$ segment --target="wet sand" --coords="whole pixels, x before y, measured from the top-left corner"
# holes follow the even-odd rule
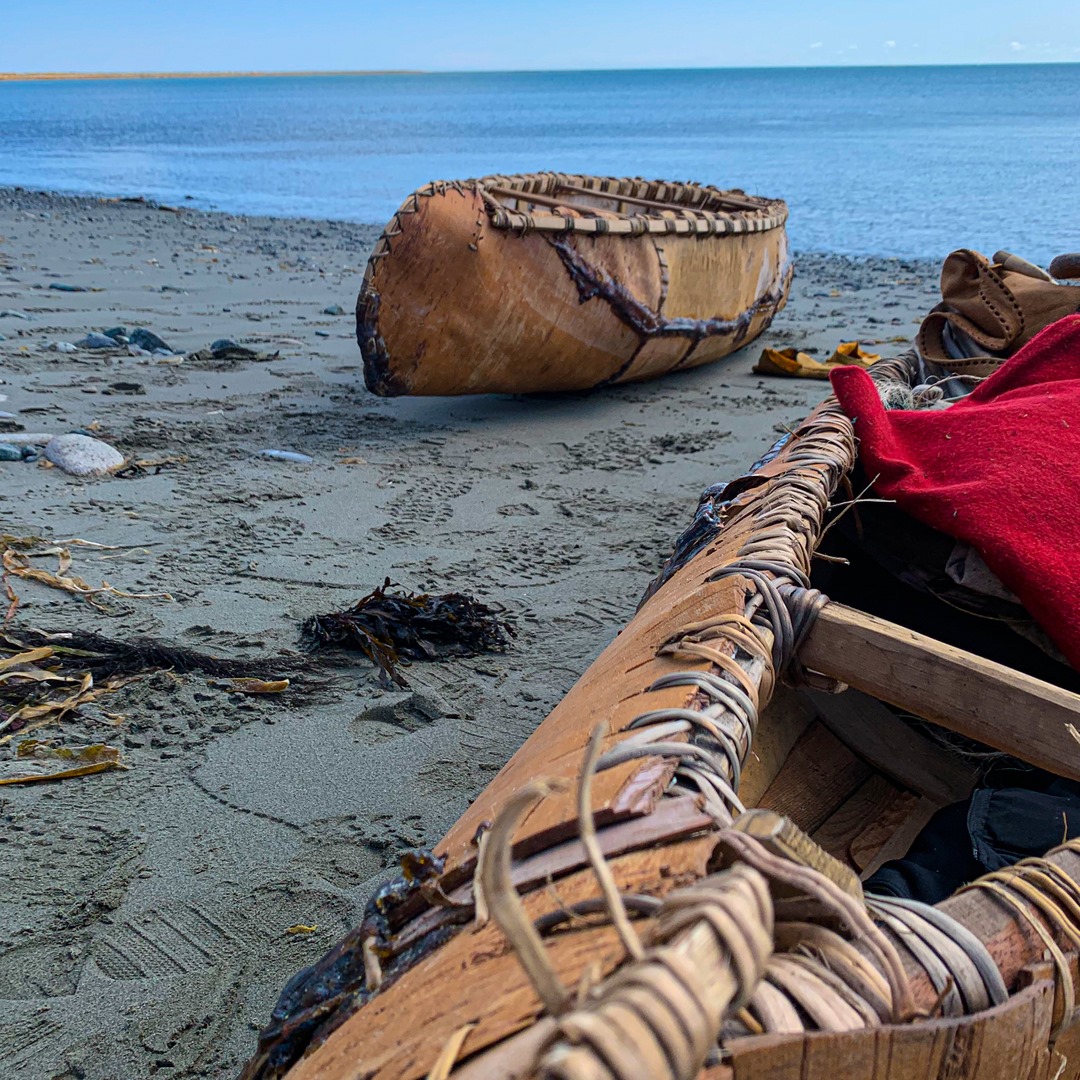
[[[936,296],[936,263],[801,255],[792,300],[763,339],[724,362],[654,382],[571,396],[381,400],[364,390],[350,314],[376,228],[348,223],[240,217],[0,190],[0,308],[29,315],[0,317],[0,406],[28,433],[91,428],[136,461],[183,460],[141,476],[82,481],[33,463],[0,463],[1,532],[125,546],[118,550],[73,547],[73,573],[133,592],[169,592],[174,600],[110,600],[104,613],[74,596],[18,579],[12,583],[22,602],[9,628],[93,629],[117,638],[150,633],[223,656],[261,658],[267,670],[298,660],[298,627],[307,615],[346,607],[388,577],[412,589],[459,590],[505,606],[518,631],[510,653],[408,667],[408,689],[383,689],[371,665],[355,656],[322,672],[321,683],[271,698],[245,697],[199,677],[158,674],[137,681],[36,736],[120,745],[131,768],[47,785],[0,788],[0,838],[7,885],[0,895],[0,1058],[5,1078],[234,1077],[284,982],[355,924],[373,885],[406,846],[433,844],[625,622],[707,485],[736,476],[825,393],[824,384],[754,377],[750,369],[762,345],[812,347],[825,357],[839,340],[908,337]],[[204,362],[47,347],[115,326],[146,327],[186,353],[225,337],[273,355],[267,362]],[[310,465],[268,460],[261,449],[297,450],[315,459]],[[96,290],[71,293],[48,288],[55,281]]]

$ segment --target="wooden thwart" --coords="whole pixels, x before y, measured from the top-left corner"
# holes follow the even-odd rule
[[[1012,669],[882,619],[836,603],[824,606],[800,651],[800,660],[808,667],[952,731],[983,743],[1059,775],[1080,781],[1080,696]]]

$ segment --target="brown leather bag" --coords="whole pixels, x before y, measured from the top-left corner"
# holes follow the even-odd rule
[[[941,279],[942,301],[925,317],[917,337],[917,346],[924,359],[941,364],[956,372],[979,376],[989,374],[1049,323],[1080,310],[1080,286],[1059,285],[1045,271],[1007,252],[996,252],[993,262],[973,250],[961,249],[949,254],[943,265]],[[946,342],[947,328],[962,333],[983,355],[959,360]]]

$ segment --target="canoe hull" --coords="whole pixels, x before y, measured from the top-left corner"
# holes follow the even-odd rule
[[[724,357],[761,334],[785,302],[792,274],[782,216],[710,218],[713,234],[692,231],[685,215],[666,218],[672,231],[616,232],[628,219],[613,219],[608,232],[501,227],[481,186],[467,184],[426,188],[410,197],[387,230],[369,264],[357,306],[357,331],[368,388],[384,396],[580,390],[650,378],[671,370],[693,368]]]

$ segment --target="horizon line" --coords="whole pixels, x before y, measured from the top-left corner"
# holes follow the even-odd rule
[[[370,77],[400,75],[551,74],[646,71],[807,70],[829,70],[841,68],[928,68],[1022,66],[1072,66],[1080,61],[1036,60],[1026,58],[1013,60],[994,60],[947,63],[840,63],[818,64],[698,66],[684,67],[528,68],[444,70],[413,69],[301,70],[247,71],[77,72],[0,72],[0,82],[31,81],[81,81],[178,79],[311,77]]]
[[[0,72],[0,81],[52,81],[75,80],[128,80],[182,78],[242,78],[366,76],[428,74],[424,71],[409,69],[376,69],[372,70],[307,70],[285,71],[224,71],[116,72]]]

